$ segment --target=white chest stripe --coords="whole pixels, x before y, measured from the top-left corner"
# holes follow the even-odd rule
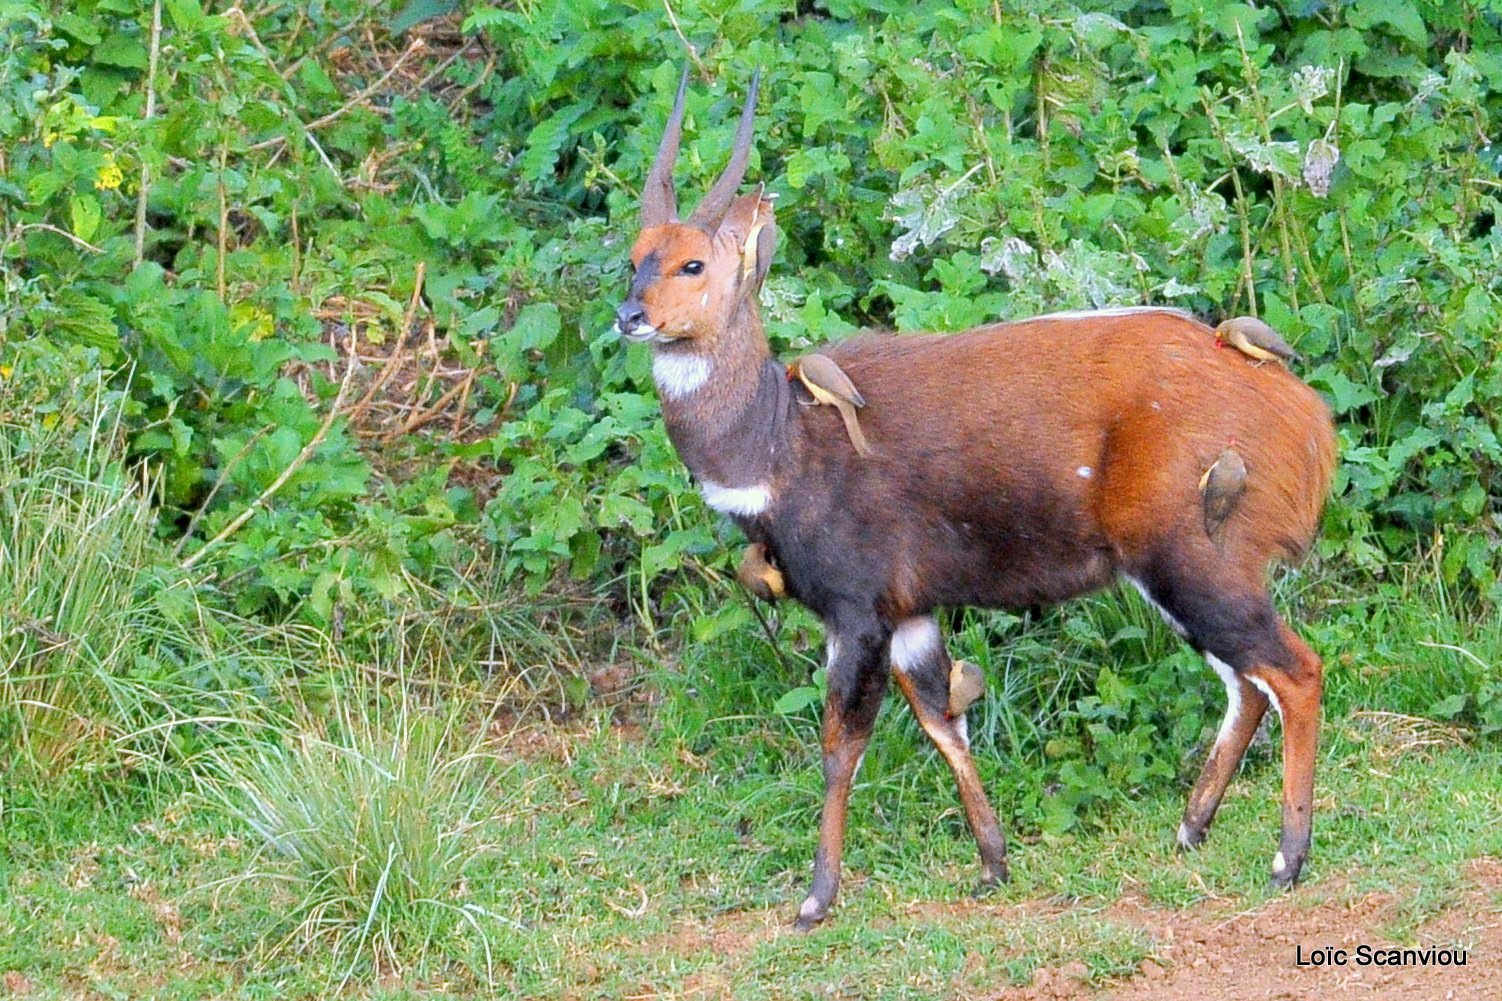
[[[757,484],[746,487],[725,487],[704,479],[700,484],[700,490],[706,502],[713,508],[721,513],[751,516],[759,514],[767,508],[771,499],[771,493],[767,484]]]
[[[708,359],[695,355],[659,352],[653,356],[653,376],[660,393],[666,398],[677,399],[697,391],[707,380],[712,369]]]

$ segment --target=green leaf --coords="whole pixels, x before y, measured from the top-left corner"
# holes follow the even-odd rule
[[[811,686],[800,686],[785,693],[774,702],[773,711],[780,715],[792,715],[800,712],[811,706],[816,706],[820,698],[818,690]]]
[[[148,64],[148,51],[137,36],[117,31],[113,33],[93,49],[92,60],[96,63],[130,69],[145,70]]]
[[[1338,414],[1344,414],[1379,399],[1378,393],[1369,387],[1354,382],[1343,372],[1330,365],[1322,365],[1309,376],[1307,381],[1316,385],[1322,385],[1326,388],[1331,408]]]
[[[515,348],[522,351],[544,349],[555,340],[561,329],[561,320],[558,307],[551,303],[531,303],[521,309],[511,330],[505,335],[508,342]]]
[[[1429,40],[1427,31],[1416,4],[1410,0],[1358,0],[1347,15],[1347,21],[1353,28],[1366,29],[1383,23],[1393,29],[1395,33],[1419,48],[1427,48]]]
[[[824,72],[809,72],[802,75],[802,86],[799,93],[800,107],[804,114],[803,133],[805,137],[812,137],[822,124],[831,121],[842,121],[845,116],[845,108],[840,96],[841,92],[832,75]]]
[[[1113,646],[1121,642],[1146,640],[1148,633],[1141,627],[1130,625],[1119,628],[1108,641],[1108,645]]]
[[[54,297],[54,314],[51,320],[51,326],[70,339],[106,352],[112,357],[119,347],[119,333],[110,307],[89,295],[74,289],[64,289]]]
[[[523,177],[534,185],[541,184],[553,172],[561,148],[569,136],[571,128],[590,106],[582,101],[564,107],[539,123],[531,130],[525,140],[526,150],[518,159],[518,166]]]
[[[461,29],[466,34],[485,29],[502,27],[510,31],[525,32],[531,27],[531,23],[526,16],[518,12],[492,7],[475,9],[467,16],[462,24]]]
[[[1428,710],[1428,715],[1437,719],[1452,720],[1463,712],[1467,701],[1467,695],[1463,693],[1455,693],[1434,703]]]
[[[57,17],[54,22],[55,27],[69,35],[85,45],[97,45],[103,37],[95,23],[89,19],[76,14],[69,13]]]
[[[714,612],[697,617],[691,627],[691,636],[696,643],[706,643],[750,625],[752,621],[752,614],[743,602],[724,602]]]
[[[173,24],[178,31],[186,34],[199,31],[205,23],[205,19],[200,0],[164,0],[164,6]]]
[[[388,29],[395,34],[402,34],[419,24],[450,13],[459,8],[458,0],[410,0],[400,12],[388,22]]]
[[[97,231],[102,218],[102,210],[98,199],[90,193],[72,195],[70,202],[70,211],[72,231],[81,240],[90,241]]]
[[[459,332],[466,338],[472,338],[492,331],[500,319],[500,311],[497,306],[491,305],[476,311],[465,318],[459,325]]]

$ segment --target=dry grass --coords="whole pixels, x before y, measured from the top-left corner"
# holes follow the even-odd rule
[[[1359,710],[1351,714],[1352,729],[1356,737],[1368,745],[1374,761],[1385,762],[1418,754],[1429,756],[1438,751],[1467,745],[1470,733],[1464,726],[1396,712],[1376,710]]]

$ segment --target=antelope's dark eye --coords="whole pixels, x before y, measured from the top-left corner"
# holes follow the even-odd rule
[[[704,269],[704,262],[696,260],[691,260],[682,265],[679,273],[692,276],[696,276],[702,273]]]

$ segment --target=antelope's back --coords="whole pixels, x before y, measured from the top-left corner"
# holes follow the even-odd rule
[[[1225,526],[1223,556],[1261,571],[1274,556],[1297,557],[1314,538],[1334,467],[1335,439],[1329,411],[1316,392],[1279,364],[1258,364],[1233,349],[1219,347],[1210,328],[1182,314],[1165,310],[1071,315],[985,327],[953,335],[863,335],[828,348],[869,401],[860,418],[876,453],[866,461],[870,474],[901,485],[907,504],[936,503],[945,518],[969,525],[997,519],[994,530],[1022,538],[1060,533],[1072,549],[1099,549],[1117,562],[1173,534],[1204,536],[1198,482],[1226,446],[1240,451],[1248,469],[1246,495]]]

